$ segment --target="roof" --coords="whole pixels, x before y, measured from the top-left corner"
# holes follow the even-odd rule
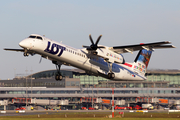
[[[180,75],[180,70],[166,70],[154,69],[150,69],[152,70],[147,70],[146,76],[147,75]],[[84,71],[80,69],[61,69],[62,75],[67,76],[70,78],[73,78],[73,75],[90,75],[88,74]],[[32,76],[34,78],[41,78],[46,77],[44,78],[49,77],[51,77],[55,75],[57,70],[55,69],[53,70],[48,70],[42,71],[35,73],[32,74],[27,76],[27,77],[31,77]]]
[[[31,34],[31,36],[37,36],[44,37],[38,34]]]

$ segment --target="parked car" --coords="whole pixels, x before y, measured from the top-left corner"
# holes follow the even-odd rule
[[[20,108],[16,108],[15,110],[26,110],[26,108],[22,107],[18,107]]]
[[[126,107],[116,106],[113,108],[116,110],[126,110]]]
[[[141,110],[143,108],[141,106],[137,105],[132,108],[136,110]]]
[[[95,110],[95,108],[89,107],[88,110]]]
[[[164,108],[164,110],[169,110],[169,108]]]
[[[85,107],[80,108],[83,110],[84,110],[88,109]]]
[[[131,105],[130,107],[126,106],[127,111],[128,110],[132,110],[132,109]]]
[[[114,109],[117,110],[118,110],[118,106],[115,106]]]

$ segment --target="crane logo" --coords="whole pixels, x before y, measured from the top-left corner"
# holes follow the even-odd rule
[[[49,40],[48,43],[47,47],[44,51],[54,55],[61,56],[64,50],[66,50],[66,48],[60,45],[53,43],[52,44]]]

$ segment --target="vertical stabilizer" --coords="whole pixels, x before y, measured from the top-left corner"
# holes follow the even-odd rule
[[[145,75],[149,62],[152,52],[152,50],[149,50],[144,49],[140,50],[135,60],[134,61],[133,67],[134,71],[142,75]]]

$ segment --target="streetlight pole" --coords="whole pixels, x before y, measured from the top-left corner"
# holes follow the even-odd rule
[[[112,88],[112,118],[114,118],[114,88]]]
[[[16,68],[14,68],[14,78],[16,78]]]
[[[33,71],[31,66],[31,68],[31,101],[32,99],[32,73]]]
[[[28,71],[26,67],[26,69],[26,111],[27,109],[27,73]]]
[[[94,76],[91,77],[93,77],[92,90],[92,109],[93,107],[93,93],[94,81]]]

